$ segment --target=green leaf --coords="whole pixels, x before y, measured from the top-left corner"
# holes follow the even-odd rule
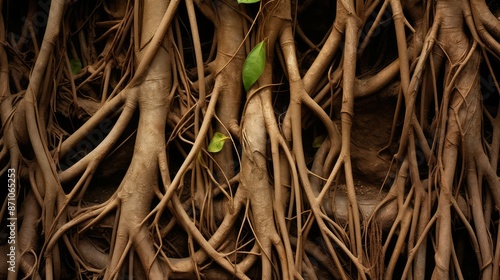
[[[77,59],[71,59],[70,62],[71,71],[73,75],[77,75],[80,71],[82,68],[82,63]]]
[[[321,146],[325,139],[326,138],[325,135],[322,135],[315,137],[313,141],[312,146],[314,148],[319,148]]]
[[[217,132],[216,132],[212,138],[209,145],[207,150],[212,153],[216,153],[221,151],[224,145],[224,142],[230,138],[221,133]]]
[[[242,72],[242,76],[244,87],[247,92],[254,83],[258,80],[262,73],[264,69],[266,56],[265,49],[265,41],[262,41],[252,49],[252,50],[248,55],[244,63]]]
[[[260,0],[237,0],[238,4],[248,4],[260,2]]]
[[[200,166],[206,167],[206,165],[203,159],[202,155],[202,151],[199,151],[197,155],[197,158],[198,162],[202,165]]]

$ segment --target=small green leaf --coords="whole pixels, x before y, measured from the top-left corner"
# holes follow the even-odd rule
[[[260,2],[260,0],[237,0],[238,4],[248,4]]]
[[[262,41],[252,49],[252,50],[248,55],[244,63],[242,72],[242,76],[244,87],[247,92],[254,83],[258,80],[262,73],[264,69],[266,56],[265,47],[265,41]]]
[[[224,145],[224,142],[230,138],[221,133],[217,132],[216,132],[212,138],[209,145],[207,150],[212,153],[216,153],[221,151]]]
[[[202,156],[202,151],[199,151],[197,155],[197,158],[198,162],[202,165],[200,166],[206,167],[206,165]]]
[[[71,71],[73,75],[77,75],[80,71],[82,68],[82,63],[77,59],[71,59],[70,62]]]
[[[325,135],[322,135],[315,137],[313,141],[312,146],[314,148],[319,148],[321,146],[325,139],[326,138]]]

